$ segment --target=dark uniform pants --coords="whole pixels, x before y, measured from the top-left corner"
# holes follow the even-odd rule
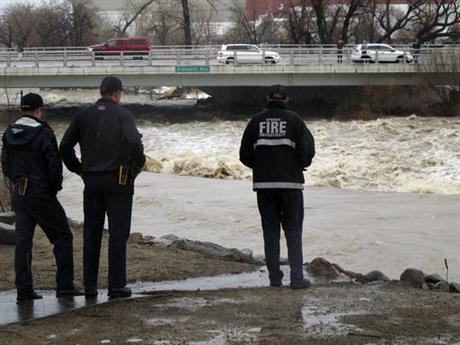
[[[65,212],[55,195],[43,191],[30,184],[25,196],[18,195],[18,184],[14,189],[12,197],[13,207],[16,213],[16,229],[15,267],[16,279],[15,283],[19,293],[29,293],[33,287],[32,273],[31,269],[32,255],[32,247],[34,231],[37,224],[41,227],[49,240],[54,246],[53,250],[57,266],[56,281],[58,290],[69,290],[74,288],[73,243],[73,237],[69,227]]]
[[[280,269],[280,227],[282,225],[286,238],[291,282],[303,280],[302,230],[304,214],[303,193],[301,190],[278,189],[258,190],[257,195],[258,206],[261,218],[264,237],[265,251],[265,255],[269,276],[271,282],[277,282],[281,281],[283,274]]]
[[[105,173],[103,174],[88,174],[84,176],[85,187],[84,194],[84,283],[85,287],[97,287],[101,242],[103,233],[105,217],[106,213],[108,218],[109,238],[109,251],[108,255],[109,267],[109,288],[120,288],[126,286],[126,245],[129,238],[131,223],[131,219],[133,196],[133,185],[122,186],[117,183],[115,173]]]

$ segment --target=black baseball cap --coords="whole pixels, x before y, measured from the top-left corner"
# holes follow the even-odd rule
[[[41,107],[43,107],[43,100],[41,96],[37,94],[33,93],[29,93],[22,97],[20,106],[22,110],[28,110],[33,111]]]
[[[269,98],[277,100],[284,100],[289,97],[288,90],[286,86],[281,85],[277,84],[278,85],[272,85],[269,90],[268,95]]]
[[[112,76],[108,76],[102,79],[100,86],[100,91],[102,94],[107,93],[119,91],[123,91],[122,83],[120,79],[118,77]]]

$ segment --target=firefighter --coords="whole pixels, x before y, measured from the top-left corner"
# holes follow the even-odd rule
[[[253,170],[253,190],[257,192],[257,201],[262,223],[264,242],[265,255],[271,286],[278,287],[282,286],[283,273],[280,269],[280,227],[282,226],[287,240],[288,256],[290,268],[290,287],[294,289],[308,288],[310,284],[303,274],[302,231],[304,215],[303,190],[304,177],[303,172],[310,165],[315,154],[314,138],[299,115],[287,109],[289,100],[287,87],[280,85],[273,85],[266,96],[267,108],[251,119],[244,132],[241,143],[240,152],[240,161]]]

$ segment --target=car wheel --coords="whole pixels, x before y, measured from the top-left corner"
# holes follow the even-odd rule
[[[397,56],[396,63],[404,63],[404,57],[400,56],[398,58]]]
[[[226,60],[226,64],[234,64],[234,58],[229,58]]]
[[[361,58],[361,62],[366,63],[371,63],[372,61],[371,57],[369,56],[362,56]]]
[[[265,58],[265,64],[275,64],[275,60],[272,58]]]

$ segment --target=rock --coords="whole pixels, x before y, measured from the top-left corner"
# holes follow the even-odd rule
[[[400,279],[401,281],[406,282],[411,286],[417,288],[422,288],[424,283],[425,283],[425,277],[423,272],[419,270],[411,268],[408,268],[401,274]]]
[[[14,224],[15,220],[15,213],[13,212],[6,212],[0,214],[0,223],[3,223],[11,225]]]
[[[307,265],[307,269],[308,273],[314,276],[329,278],[333,279],[339,277],[340,273],[334,265],[328,261],[322,258],[315,258],[311,263]]]
[[[448,292],[450,291],[450,287],[448,283],[445,281],[443,280],[436,283],[427,283],[428,286],[430,290],[434,291],[443,292]]]
[[[4,244],[13,245],[15,244],[15,228],[13,225],[2,223],[0,223],[0,243]]]
[[[179,240],[179,237],[173,234],[169,234],[165,235],[159,238],[162,240],[167,240],[172,241]]]
[[[366,278],[367,282],[380,281],[389,281],[390,279],[380,271],[371,271],[365,275],[365,280]]]
[[[130,234],[130,239],[133,240],[137,241],[142,240],[143,240],[143,236],[142,233],[136,232]]]
[[[266,264],[265,257],[262,255],[257,255],[252,258],[259,264],[264,265]]]
[[[245,254],[239,250],[234,248],[229,249],[214,243],[208,242],[194,241],[186,239],[177,239],[172,242],[171,246],[179,249],[192,251],[200,253],[209,257],[224,260],[242,262],[254,264],[258,264],[259,262],[255,260],[252,256]]]
[[[426,275],[425,277],[425,281],[427,284],[430,283],[434,284],[439,282],[444,281],[440,276],[436,274],[431,274],[433,275]]]
[[[146,237],[145,235],[143,239],[146,241],[152,241],[156,238],[153,236],[147,235]]]
[[[240,251],[244,254],[252,257],[253,253],[253,251],[251,249],[245,248]]]
[[[460,284],[458,283],[452,282],[450,285],[450,292],[456,293],[460,293]]]

